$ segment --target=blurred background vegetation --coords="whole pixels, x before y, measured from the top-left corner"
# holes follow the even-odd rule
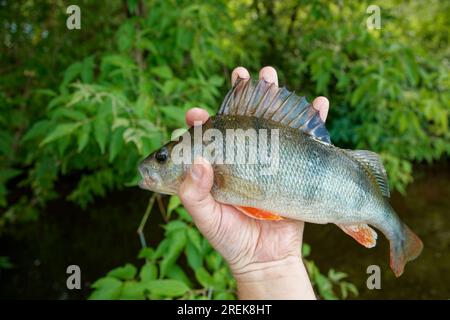
[[[14,236],[32,233],[39,239],[53,230],[43,216],[48,212],[57,212],[60,220],[81,216],[102,213],[101,219],[131,220],[127,215],[130,204],[121,207],[123,216],[99,209],[99,203],[118,203],[118,194],[134,195],[120,198],[120,203],[134,201],[140,212],[131,221],[136,228],[143,213],[161,212],[160,218],[150,215],[149,224],[164,223],[163,230],[152,234],[150,243],[139,252],[135,244],[114,262],[123,265],[110,271],[111,265],[94,274],[98,281],[82,293],[93,298],[166,298],[231,299],[235,297],[235,284],[224,261],[200,235],[177,198],[156,198],[135,189],[138,178],[136,163],[167,140],[174,129],[184,127],[184,111],[198,105],[214,114],[229,86],[230,71],[240,64],[256,73],[264,65],[273,65],[278,71],[281,84],[311,98],[323,94],[332,101],[328,123],[333,143],[341,147],[367,149],[380,153],[387,169],[392,189],[404,195],[413,179],[413,165],[447,160],[450,153],[449,106],[449,24],[450,1],[326,1],[322,0],[300,1],[233,0],[229,1],[168,0],[80,1],[45,0],[0,0],[0,235],[6,244],[0,247],[0,277],[11,275],[14,269],[25,270],[27,266],[17,266],[11,253],[17,251],[7,245]],[[354,297],[359,292],[345,273],[332,269],[323,274],[312,260],[306,262],[319,296],[326,299]],[[66,8],[75,3],[81,8],[81,30],[68,30]],[[369,30],[366,25],[370,3],[381,6],[381,30]],[[94,237],[80,233],[93,241],[79,243],[92,259],[103,259]],[[114,255],[115,235],[126,230],[118,228],[114,234],[106,227],[91,233],[112,233],[107,255]],[[60,237],[47,238],[50,243],[64,242],[65,229],[54,232]],[[8,293],[5,286],[1,296],[29,297],[34,295]],[[310,246],[304,246],[304,255],[309,256]],[[125,237],[138,241],[133,232]],[[7,288],[20,285],[18,280]],[[62,254],[71,257],[70,249]],[[71,223],[63,223],[70,230]]]

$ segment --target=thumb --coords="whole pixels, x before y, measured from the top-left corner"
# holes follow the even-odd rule
[[[211,164],[203,158],[197,158],[194,162],[189,171],[179,190],[179,196],[183,204],[192,217],[196,225],[203,231],[207,231],[212,227],[215,220],[214,210],[216,203],[210,192],[213,184],[213,170]]]

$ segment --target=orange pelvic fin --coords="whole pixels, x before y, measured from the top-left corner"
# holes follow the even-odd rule
[[[359,243],[364,246],[368,248],[372,248],[376,245],[377,233],[370,227],[366,224],[357,224],[353,225],[338,225],[344,232],[353,238]]]
[[[237,209],[245,214],[250,217],[261,220],[271,220],[275,221],[277,220],[281,220],[284,218],[277,214],[267,211],[251,207],[239,206],[235,206]]]

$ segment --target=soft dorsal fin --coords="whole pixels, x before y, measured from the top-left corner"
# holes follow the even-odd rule
[[[300,97],[284,88],[280,88],[274,84],[263,80],[243,79],[239,78],[235,83],[234,87],[228,92],[222,104],[218,113],[220,115],[246,115],[271,120],[293,128],[297,128],[303,132],[323,142],[331,144],[330,137],[324,123],[320,118],[319,113],[304,97]]]
[[[364,165],[375,178],[382,193],[386,197],[390,197],[387,174],[385,169],[378,154],[370,151],[364,150],[344,150],[347,152],[354,158]]]

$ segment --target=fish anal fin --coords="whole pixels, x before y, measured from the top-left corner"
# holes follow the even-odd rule
[[[380,156],[376,153],[371,151],[365,150],[346,150],[348,154],[362,164],[370,173],[376,181],[382,193],[386,197],[390,197],[389,187],[388,182],[386,171],[382,163]]]
[[[256,208],[251,207],[239,206],[235,206],[236,208],[237,209],[248,216],[249,216],[255,219],[264,220],[270,220],[274,221],[283,220],[284,218],[277,214],[271,212]]]
[[[337,225],[347,234],[353,238],[359,243],[364,246],[368,248],[372,248],[376,245],[377,233],[370,227],[366,224],[343,225]]]

